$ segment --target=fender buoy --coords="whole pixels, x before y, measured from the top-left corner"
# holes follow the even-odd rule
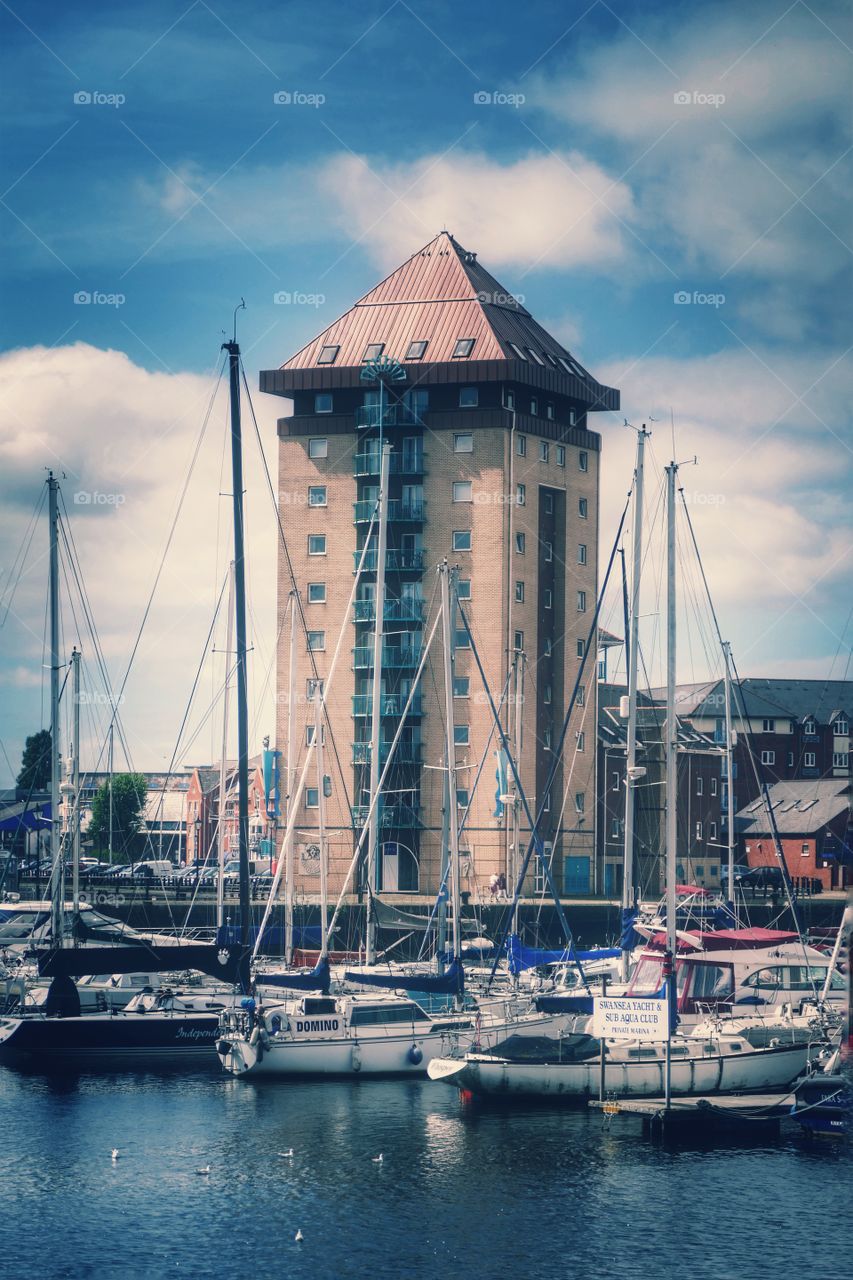
[[[408,1050],[406,1056],[409,1063],[416,1066],[422,1062],[423,1058],[423,1052],[417,1044],[412,1044]]]
[[[362,1064],[360,1047],[356,1043],[351,1050],[351,1067],[354,1072],[359,1072]]]

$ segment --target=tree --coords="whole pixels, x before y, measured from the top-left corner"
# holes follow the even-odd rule
[[[26,792],[35,791],[43,791],[49,788],[51,777],[51,734],[49,729],[43,729],[26,738],[20,771],[17,778],[17,786]]]
[[[132,859],[139,843],[138,838],[144,827],[143,815],[147,789],[145,776],[139,773],[115,774],[112,779],[112,803],[110,799],[110,782],[104,783],[95,794],[92,806],[92,816],[88,831],[102,851],[109,848],[111,830],[113,851]]]

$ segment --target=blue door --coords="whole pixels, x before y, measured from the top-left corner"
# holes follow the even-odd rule
[[[590,856],[569,856],[564,859],[564,893],[568,895],[587,895],[590,891]]]

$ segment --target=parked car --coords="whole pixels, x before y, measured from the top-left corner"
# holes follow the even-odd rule
[[[751,869],[747,864],[735,864],[733,868],[734,874],[734,882],[735,886],[740,886],[744,876],[748,875]],[[727,882],[728,878],[728,866],[725,862],[721,868],[721,882]]]
[[[134,864],[120,873],[120,878],[147,879],[169,879],[175,876],[176,868],[172,863],[166,860],[145,860]]]
[[[784,888],[784,877],[780,867],[772,864],[749,868],[747,872],[743,874],[738,882],[742,889],[754,892],[763,891],[765,894],[774,890],[779,891]]]

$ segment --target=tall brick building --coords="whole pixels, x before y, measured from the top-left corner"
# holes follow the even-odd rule
[[[335,772],[326,806],[332,888],[339,885],[369,803],[372,661],[377,548],[373,533],[354,605],[347,616],[348,600],[379,492],[380,435],[391,444],[382,685],[382,743],[392,741],[437,603],[436,568],[445,558],[457,571],[459,592],[494,699],[517,677],[519,724],[507,724],[519,741],[521,779],[533,809],[544,800],[556,885],[566,891],[594,891],[596,678],[594,645],[550,797],[543,791],[593,615],[597,583],[600,437],[587,425],[590,412],[619,408],[619,392],[599,384],[450,234],[442,232],[277,370],[261,373],[261,390],[288,398],[288,412],[278,423],[280,513],[306,621],[298,652],[298,738],[303,749],[311,734],[313,712],[306,699],[310,645],[320,678],[326,678],[343,621],[350,631],[327,697],[331,731],[344,770]],[[441,650],[436,640],[411,708],[385,790],[378,878],[384,890],[434,892],[441,865],[444,745]],[[464,887],[475,890],[512,865],[513,826],[504,782],[497,780],[492,718],[463,626],[456,627],[454,674],[458,807],[471,806],[462,839]],[[279,572],[278,748],[286,741],[289,646],[285,621],[291,581],[283,554]],[[316,840],[318,795],[312,777],[298,816],[297,850]],[[362,377],[370,360],[396,367],[384,390]],[[312,891],[308,862],[297,857],[297,883]],[[519,845],[530,827],[522,819]]]

